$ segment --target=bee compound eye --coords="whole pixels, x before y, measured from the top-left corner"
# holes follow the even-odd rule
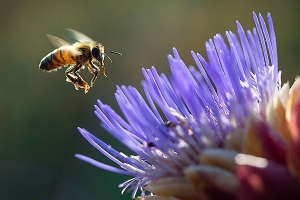
[[[100,50],[96,47],[95,46],[92,50],[92,52],[93,56],[98,57],[96,56],[100,54]]]

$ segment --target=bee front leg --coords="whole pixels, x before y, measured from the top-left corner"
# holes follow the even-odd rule
[[[76,71],[81,68],[82,64],[80,63],[78,64],[77,64],[68,68],[67,69],[65,73],[67,78],[66,81],[69,82],[73,83],[74,86],[77,91],[79,87],[85,89],[85,94],[87,93],[90,87],[89,87],[88,83],[83,80],[83,79]]]
[[[94,83],[97,78],[98,74],[100,70],[95,64],[90,61],[88,65],[87,65],[90,70],[94,75],[91,81],[91,87],[93,87]]]

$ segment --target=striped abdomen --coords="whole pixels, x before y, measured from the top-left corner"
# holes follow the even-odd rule
[[[73,49],[75,48],[71,46],[63,46],[51,52],[42,59],[40,63],[39,68],[43,70],[50,71],[61,67],[70,64],[75,64],[76,62],[76,56]]]

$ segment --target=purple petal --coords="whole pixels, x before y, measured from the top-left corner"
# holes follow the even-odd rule
[[[124,170],[114,167],[111,166],[97,161],[93,159],[83,155],[79,154],[75,154],[75,157],[86,162],[91,164],[97,167],[111,172],[125,175],[134,176],[134,174],[129,172],[125,170]]]

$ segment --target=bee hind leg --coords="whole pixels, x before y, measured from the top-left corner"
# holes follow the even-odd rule
[[[89,69],[90,72],[94,74],[94,75],[91,81],[91,87],[93,87],[94,83],[97,78],[98,74],[100,70],[98,67],[99,66],[97,66],[90,61],[88,65],[87,65]]]
[[[73,84],[76,90],[78,90],[78,88],[84,88],[85,90],[85,94],[87,93],[90,87],[87,82],[83,80],[83,79],[76,71],[81,68],[81,64],[77,64],[68,68],[67,69],[65,73],[67,78],[66,79],[67,83],[68,82],[74,83]]]

